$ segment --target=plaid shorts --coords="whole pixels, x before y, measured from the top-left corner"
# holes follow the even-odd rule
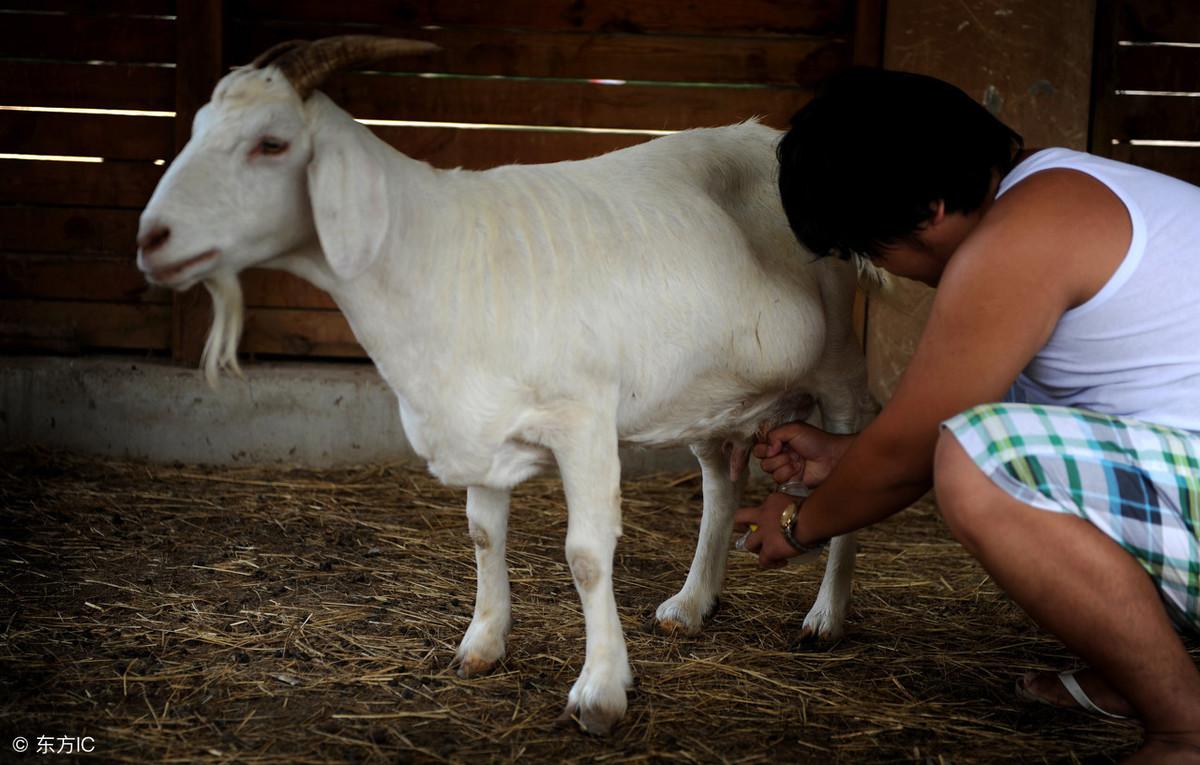
[[[1006,403],[977,406],[943,422],[983,472],[997,485],[1019,501],[1043,509],[1083,517],[1133,555],[1153,579],[1174,622],[1200,632],[1200,434],[1134,420],[1064,407]]]

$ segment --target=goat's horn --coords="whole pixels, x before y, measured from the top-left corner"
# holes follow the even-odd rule
[[[306,40],[292,40],[274,45],[254,59],[250,66],[256,69],[261,69],[272,63],[277,59],[286,54],[301,47],[307,46],[311,43]]]
[[[271,63],[283,72],[302,99],[306,99],[331,73],[376,61],[401,56],[427,54],[440,50],[439,46],[424,41],[364,35],[346,35],[321,39],[307,44],[301,40],[278,45],[259,56],[253,64],[259,68]]]

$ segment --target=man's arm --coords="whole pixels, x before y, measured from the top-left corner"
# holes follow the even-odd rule
[[[976,404],[1000,400],[1014,379],[1049,338],[1063,313],[1095,295],[1119,265],[1129,246],[1132,230],[1125,207],[1109,189],[1090,177],[1074,171],[1054,170],[1031,176],[1000,198],[954,255],[943,273],[930,317],[916,351],[891,400],[876,419],[855,439],[830,474],[804,503],[797,518],[794,537],[802,543],[811,543],[873,524],[907,507],[932,485],[932,461],[941,421]],[[749,550],[761,540],[763,565],[775,565],[792,550],[778,531],[778,515],[787,501],[780,499],[765,504],[757,514],[742,510],[738,522],[752,522],[770,532],[748,542]]]

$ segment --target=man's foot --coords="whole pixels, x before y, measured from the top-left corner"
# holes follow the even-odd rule
[[[1028,672],[1017,681],[1017,692],[1027,698],[1063,708],[1082,709],[1081,705],[1072,695],[1056,671]],[[1110,714],[1125,717],[1134,717],[1137,713],[1120,694],[1108,685],[1101,675],[1088,667],[1073,673],[1080,688],[1096,707]]]
[[[1148,734],[1142,748],[1123,761],[1121,765],[1200,765],[1200,734]]]

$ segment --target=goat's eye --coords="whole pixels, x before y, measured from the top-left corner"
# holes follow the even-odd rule
[[[255,153],[265,155],[277,155],[286,151],[290,145],[287,142],[277,138],[271,137],[263,137],[260,141],[256,148]]]

